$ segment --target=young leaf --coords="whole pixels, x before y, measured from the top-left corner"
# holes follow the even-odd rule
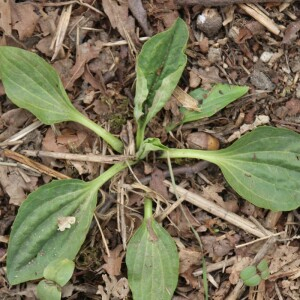
[[[154,220],[152,216],[152,206],[148,203],[152,201],[148,199],[145,202],[145,217],[142,224],[131,239],[128,245],[126,257],[126,263],[128,271],[128,281],[133,294],[133,298],[139,300],[167,300],[171,299],[177,285],[179,270],[179,259],[175,243],[167,231]],[[149,205],[151,207],[149,213]]]
[[[61,298],[61,292],[59,287],[53,282],[45,280],[41,280],[43,281],[40,281],[37,287],[37,293],[38,299],[43,300],[60,300]]]
[[[209,117],[213,115],[235,100],[246,94],[248,90],[248,86],[240,86],[224,84],[217,84],[209,92],[200,88],[193,91],[189,95],[199,101],[199,109],[202,111],[193,111],[182,108],[180,110],[182,114],[182,121],[178,124],[171,124],[168,128],[168,132],[174,128],[179,125]]]
[[[21,206],[11,232],[8,250],[7,263],[7,274],[10,284],[16,284],[30,280],[41,278],[44,270],[51,261],[63,258],[74,259],[82,244],[88,231],[96,205],[97,199],[97,189],[90,189],[90,184],[79,180],[62,180],[52,182],[39,188],[36,192],[31,193]],[[60,221],[69,216],[75,217],[75,223],[61,230],[59,229]]]
[[[136,90],[134,114],[135,119],[138,125],[137,140],[137,147],[139,147],[144,137],[144,131],[146,126],[149,122],[162,108],[169,99],[179,80],[186,64],[187,59],[184,53],[188,37],[188,31],[185,23],[182,19],[178,19],[171,28],[164,32],[157,34],[145,43],[138,58],[136,70],[137,74]]]
[[[45,279],[50,280],[56,283],[60,286],[62,287],[69,281],[72,276],[75,266],[74,262],[68,259],[64,258],[65,259],[60,259],[53,261],[44,269],[43,276]]]
[[[146,157],[151,151],[161,151],[168,150],[168,148],[162,144],[158,138],[147,138],[147,139],[143,141],[136,155],[138,157],[136,158],[142,159]]]
[[[290,130],[270,127],[260,127],[247,134],[226,149],[215,151],[188,150],[172,149],[168,150],[170,158],[194,158],[207,160],[218,165],[221,169],[228,183],[245,199],[257,206],[276,211],[287,211],[295,209],[300,206],[300,183],[299,179],[300,171],[300,135]],[[168,157],[164,153],[162,157]]]
[[[261,277],[257,274],[257,271],[255,266],[248,266],[241,271],[240,276],[240,277],[243,281],[245,285],[250,286],[250,287],[259,285],[260,281],[261,281]]]
[[[96,205],[98,189],[108,180],[127,166],[126,163],[118,163],[113,166],[96,179],[90,182],[85,182],[73,179],[68,180],[54,181],[41,187],[34,192],[30,194],[20,207],[11,231],[7,259],[7,276],[10,284],[16,284],[30,280],[41,278],[44,270],[53,260],[66,259],[73,260],[84,241],[90,225]],[[72,218],[72,222],[68,221]]]
[[[20,107],[28,110],[36,116],[43,123],[49,125],[60,122],[67,121],[73,121],[78,122],[94,131],[117,151],[122,153],[123,145],[120,140],[115,137],[77,111],[70,101],[65,91],[61,81],[54,68],[36,54],[18,48],[5,46],[0,46],[0,77],[3,83],[7,95],[13,103]]]

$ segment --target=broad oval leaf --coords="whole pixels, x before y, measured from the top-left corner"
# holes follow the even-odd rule
[[[145,219],[142,224],[131,239],[128,245],[126,257],[126,263],[128,271],[128,281],[133,294],[133,298],[139,300],[167,300],[171,299],[177,284],[179,272],[179,259],[175,243],[167,231],[161,226],[152,218]]]
[[[78,180],[68,180],[54,181],[41,187],[29,195],[19,209],[18,214],[13,225],[8,248],[7,263],[7,276],[10,284],[16,284],[30,280],[42,278],[44,269],[53,261],[62,258],[73,260],[85,239],[87,233],[92,219],[97,200],[97,190],[92,182],[88,183]],[[76,222],[68,222],[70,216]]]
[[[219,151],[216,157],[217,163],[221,169],[227,181],[241,196],[257,206],[276,211],[286,211],[298,208],[300,204],[300,135],[290,130],[270,127],[260,127],[252,132],[247,134],[226,149]]]
[[[184,53],[188,37],[188,31],[185,22],[181,19],[177,19],[173,26],[168,30],[158,34],[153,37],[145,43],[138,57],[136,69],[137,75],[134,116],[138,124],[138,128],[143,131],[145,127],[148,123],[162,108],[169,99],[179,80],[186,64],[187,59]]]
[[[257,128],[244,136],[227,148],[219,151],[212,151],[169,149],[169,158],[194,158],[207,160],[218,165],[221,169],[227,181],[234,189],[239,194],[245,199],[257,206],[275,211],[287,211],[295,209],[300,206],[300,135],[290,130],[270,127],[266,126]],[[165,153],[162,157],[167,157]]]
[[[39,120],[48,125],[64,121],[73,120],[74,114],[78,113],[70,101],[65,91],[61,81],[55,69],[43,59],[36,54],[19,48],[6,46],[0,46],[0,76],[4,86],[7,95],[13,103],[20,107],[28,110],[36,116]]]

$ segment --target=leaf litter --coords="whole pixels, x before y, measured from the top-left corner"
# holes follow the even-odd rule
[[[92,119],[118,130],[133,116],[124,107],[125,97],[127,107],[132,105],[134,77],[134,58],[141,46],[138,38],[159,32],[170,26],[180,13],[184,14],[185,20],[190,26],[190,42],[187,50],[189,65],[179,86],[186,92],[198,87],[209,90],[215,83],[222,82],[251,86],[250,95],[230,105],[221,112],[207,120],[173,131],[172,136],[165,137],[165,143],[186,144],[188,134],[202,130],[210,130],[220,139],[222,148],[246,131],[262,124],[269,124],[292,129],[299,133],[299,70],[296,63],[300,58],[297,48],[300,44],[299,37],[299,21],[300,13],[295,3],[290,3],[282,12],[280,4],[261,6],[275,23],[281,23],[283,32],[280,36],[273,35],[256,20],[250,19],[236,6],[216,9],[225,16],[222,27],[212,38],[197,30],[194,20],[205,9],[200,6],[187,6],[183,12],[171,1],[136,2],[104,1],[100,4],[89,3],[94,9],[74,3],[58,56],[52,63],[58,70],[74,104]],[[180,209],[175,209],[164,222],[164,226],[178,242],[181,258],[181,276],[174,299],[202,299],[204,294],[201,279],[192,273],[201,266],[201,259],[204,254],[208,266],[224,262],[230,257],[236,257],[238,261],[231,267],[222,267],[209,273],[213,276],[218,285],[209,284],[210,295],[215,299],[224,299],[230,295],[239,278],[239,273],[243,267],[249,265],[264,242],[259,242],[250,247],[234,248],[239,244],[253,242],[255,238],[240,229],[183,201],[183,206],[188,222]],[[98,295],[105,299],[123,299],[129,295],[120,236],[115,208],[113,204],[107,208],[100,208],[105,236],[112,257],[104,256],[104,246],[99,233],[93,225],[86,243],[80,253],[81,258],[86,253],[97,252],[98,256],[91,263],[75,276],[73,297],[91,299]],[[51,58],[55,52],[50,47],[56,32],[63,5],[52,6],[50,1],[38,5],[34,2],[19,3],[0,1],[1,45],[11,45],[25,48]],[[271,230],[286,233],[266,256],[270,266],[271,276],[266,282],[264,299],[271,299],[279,295],[286,299],[297,299],[300,286],[299,277],[299,221],[291,211],[282,215]],[[98,152],[107,153],[107,149],[81,129],[66,123],[60,129],[62,135],[56,136],[46,126],[38,130],[44,139],[42,145],[33,139],[15,149],[47,149],[51,151],[71,153],[88,153],[93,151],[95,144]],[[45,179],[19,171],[18,167],[0,166],[0,182],[3,191],[0,204],[1,217],[14,218],[16,208],[25,198],[28,192],[35,190]],[[211,164],[199,174],[187,175],[188,171],[175,177],[179,183],[188,189],[192,189],[210,200],[225,206],[232,198],[233,193],[222,181],[219,170]],[[1,141],[5,140],[30,124],[33,119],[27,112],[16,108],[2,95],[1,112]],[[69,162],[42,159],[42,163],[72,176],[86,176],[93,178],[102,166],[74,164],[77,172],[70,170]],[[136,198],[129,209],[125,208],[125,221],[128,237],[138,225],[142,214],[140,195]],[[150,187],[169,200],[174,200],[161,183],[165,177],[157,170],[166,171],[166,165],[150,160],[149,164],[155,171]],[[1,261],[1,279],[0,292],[11,297],[21,295],[28,299],[32,298],[32,288],[29,283],[21,287],[21,291],[9,288],[3,276],[5,258]],[[267,212],[245,203],[238,197],[237,214],[255,218],[258,223],[263,225]],[[150,126],[153,136],[160,136],[165,116],[162,112]],[[269,79],[259,85],[250,78],[260,71]],[[192,225],[200,235],[204,249],[203,254],[188,224]],[[89,292],[81,292],[77,281],[93,287]],[[178,118],[178,106],[173,105],[167,113]],[[267,62],[260,58],[265,51],[274,53]],[[147,175],[137,166],[133,170],[142,178]],[[6,246],[1,242],[0,249],[5,257]],[[134,178],[128,175],[127,184],[134,182]],[[187,108],[195,108],[194,103],[188,102]],[[116,198],[113,184],[111,190],[112,197]],[[100,264],[103,274],[96,272]],[[249,291],[245,290],[242,295],[247,298]],[[160,204],[160,211],[164,210],[164,204]],[[10,234],[6,228],[2,234]],[[106,47],[105,42],[115,46]],[[271,86],[274,92],[268,92]],[[108,114],[113,117],[105,118]]]

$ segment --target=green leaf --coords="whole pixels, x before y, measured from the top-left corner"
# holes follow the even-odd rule
[[[297,209],[300,205],[300,135],[290,130],[270,127],[260,127],[245,135],[233,144],[227,148],[219,151],[183,150],[178,149],[172,150],[168,150],[170,158],[194,158],[207,160],[218,165],[221,169],[227,181],[234,189],[238,193],[245,199],[257,206],[276,211],[286,211]],[[165,153],[162,157],[168,157]]]
[[[178,124],[173,124],[169,126],[167,130],[169,131],[179,125],[209,117],[215,114],[229,104],[242,96],[247,93],[249,87],[245,86],[240,86],[224,84],[216,84],[209,92],[205,90],[200,88],[193,91],[189,95],[199,101],[199,106],[198,106],[201,111],[194,111],[188,110],[182,107],[180,110],[182,114],[182,121]]]
[[[138,157],[136,158],[142,159],[146,157],[149,153],[149,152],[156,151],[163,151],[168,150],[168,147],[167,147],[162,144],[158,138],[147,138],[147,139],[143,141],[136,155]]]
[[[261,277],[257,274],[256,267],[254,266],[249,266],[247,267],[241,271],[240,276],[240,277],[243,281],[245,285],[253,287],[254,286],[258,286],[261,281]]]
[[[177,284],[179,272],[179,259],[175,243],[167,231],[160,225],[147,212],[145,207],[145,218],[142,224],[131,239],[128,245],[126,257],[126,263],[128,271],[128,281],[133,294],[133,298],[139,300],[167,300],[171,299]]]
[[[146,126],[149,122],[162,108],[169,99],[179,80],[186,64],[187,60],[184,50],[188,39],[188,30],[185,23],[182,19],[178,19],[171,28],[164,32],[157,34],[145,43],[138,57],[136,70],[137,74],[136,90],[134,114],[135,119],[138,125],[137,142],[137,146],[139,147],[144,137],[144,131]]]
[[[58,284],[58,285],[62,287],[63,286],[69,281],[72,276],[75,266],[74,262],[68,259],[64,258],[65,259],[60,259],[53,261],[44,269],[43,276],[45,279],[50,280]]]
[[[93,122],[77,111],[70,101],[65,91],[62,83],[55,69],[43,59],[34,53],[13,47],[0,46],[0,76],[4,86],[7,95],[13,103],[20,107],[28,110],[36,116],[43,123],[49,125],[65,121],[73,121],[78,122],[94,131],[117,151],[122,153],[123,145],[121,141]]]
[[[270,274],[268,264],[266,260],[264,259],[257,265],[257,269],[261,272],[260,273],[261,278],[265,280],[269,278]]]
[[[61,293],[60,289],[55,283],[50,281],[50,282],[46,280],[41,280],[43,281],[40,281],[37,287],[37,293],[38,299],[43,300],[60,300],[61,298]]]
[[[20,207],[11,231],[8,249],[7,260],[7,276],[10,284],[16,284],[30,280],[41,278],[44,270],[51,262],[61,259],[74,259],[81,246],[84,241],[90,225],[96,205],[98,189],[107,181],[120,171],[127,167],[126,162],[120,162],[111,167],[97,178],[90,182],[85,182],[73,179],[68,180],[54,181],[37,189],[36,191],[30,194]]]
[[[62,258],[74,259],[82,244],[83,243],[90,226],[97,200],[97,189],[91,189],[91,183],[86,183],[79,180],[62,180],[60,181],[54,181],[49,184],[43,186],[29,195],[20,208],[11,232],[8,250],[7,263],[7,274],[10,284],[16,284],[30,280],[41,278],[44,270],[52,261]],[[70,222],[70,227],[63,230],[63,226],[59,229],[59,224],[67,222],[71,216],[75,222]]]

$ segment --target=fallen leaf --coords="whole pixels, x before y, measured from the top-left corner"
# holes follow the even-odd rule
[[[225,205],[223,199],[219,194],[220,193],[224,190],[224,186],[221,184],[215,183],[217,184],[209,185],[208,185],[202,189],[202,193],[201,193],[203,197],[209,199],[207,200],[212,200],[222,207],[225,208]]]
[[[102,49],[102,43],[101,41],[97,41],[94,45],[88,42],[82,44],[77,47],[76,59],[76,63],[75,64],[71,69],[68,78],[63,81],[66,89],[70,89],[73,87],[74,83],[79,77],[83,75],[85,65],[91,60],[97,57]]]
[[[65,231],[66,229],[70,229],[71,227],[71,225],[75,224],[76,220],[77,219],[73,216],[67,216],[65,217],[59,217],[57,220],[58,226],[58,230],[61,231]]]
[[[282,44],[290,45],[291,44],[297,39],[297,34],[300,29],[300,21],[296,21],[289,24],[286,29],[284,35],[282,42]]]
[[[23,3],[16,3],[12,4],[12,21],[13,29],[17,30],[19,35],[19,39],[22,41],[29,37],[31,37],[33,34],[40,17],[37,13],[37,7],[30,3],[25,3],[27,2]]]
[[[123,39],[127,40],[130,46],[135,46],[132,44],[138,42],[136,37],[135,32],[134,20],[129,16],[128,5],[128,1],[120,1],[119,3],[115,0],[102,0],[102,5],[105,13],[108,17],[110,21],[112,28],[117,29],[120,34],[123,38]]]
[[[165,185],[162,184],[162,183],[165,179],[165,177],[162,170],[155,168],[151,175],[151,179],[149,185],[149,187],[153,190],[158,193],[166,199],[168,199],[168,191]]]
[[[103,300],[107,300],[114,299],[113,297],[117,297],[116,299],[125,299],[128,295],[129,291],[129,287],[128,280],[124,277],[122,277],[118,282],[115,276],[110,276],[110,279],[105,273],[102,277],[105,283],[105,288],[101,285],[98,286],[98,290],[95,294],[101,295],[101,299]]]
[[[11,20],[11,1],[4,0],[0,0],[0,27],[4,32],[4,34],[9,35],[11,35],[12,31]]]
[[[147,19],[147,13],[142,4],[141,0],[128,0],[128,4],[129,8],[133,15],[136,19],[144,31],[147,36],[152,36],[152,29],[149,27]]]
[[[177,86],[173,92],[173,95],[182,106],[187,109],[193,111],[201,111],[201,110],[198,106],[198,101],[185,92],[179,87]]]
[[[287,100],[285,107],[288,109],[287,114],[290,116],[294,116],[300,113],[300,100],[298,99],[292,99],[288,101]]]
[[[123,247],[120,243],[115,249],[110,251],[110,256],[106,255],[103,255],[103,257],[106,263],[103,265],[103,269],[105,269],[107,273],[111,276],[117,276],[121,274],[121,266],[123,258],[125,255],[125,253],[123,251]]]
[[[27,192],[31,192],[37,188],[38,177],[28,176],[30,180],[29,182],[25,182],[25,181],[19,172],[17,168],[2,166],[0,169],[0,183],[4,191],[10,198],[8,203],[18,206],[20,206],[27,196]]]
[[[251,264],[252,260],[252,258],[248,257],[238,257],[235,264],[232,266],[226,269],[226,273],[228,273],[230,274],[229,278],[229,282],[234,285],[239,281],[240,277],[240,273],[243,269]]]
[[[186,248],[181,248],[179,253],[180,267],[180,271],[179,269],[180,274],[185,272],[193,267],[198,266],[202,265],[201,264],[202,253],[198,251],[196,251]],[[194,271],[194,268],[191,270]]]

